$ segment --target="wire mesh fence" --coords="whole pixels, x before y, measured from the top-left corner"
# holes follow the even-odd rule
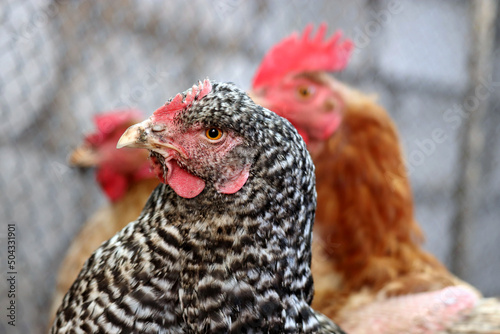
[[[353,60],[345,71],[337,75],[343,81],[365,92],[377,94],[381,103],[395,120],[401,136],[416,203],[416,215],[427,235],[426,247],[447,265],[452,264],[454,239],[450,230],[459,208],[454,193],[462,181],[460,174],[463,128],[475,101],[467,98],[471,60],[470,46],[474,27],[470,2],[429,0],[414,2],[400,0],[382,1],[251,1],[233,0],[170,2],[129,0],[119,1],[25,1],[5,0],[1,5],[2,27],[0,31],[0,107],[2,116],[0,124],[1,190],[0,212],[4,223],[1,231],[0,268],[4,278],[0,282],[0,333],[42,333],[47,325],[47,313],[58,267],[71,240],[85,221],[105,200],[95,183],[93,172],[68,168],[67,154],[81,142],[82,134],[92,130],[91,116],[103,111],[124,107],[140,108],[148,114],[174,94],[204,77],[231,82],[248,89],[253,74],[267,48],[291,32],[302,30],[307,23],[328,22],[330,33],[340,27],[356,44]],[[496,33],[493,68],[481,77],[483,83],[476,98],[488,103],[487,111],[477,121],[484,137],[478,169],[474,170],[479,176],[472,192],[474,215],[465,224],[465,237],[460,243],[464,254],[458,259],[460,275],[488,295],[500,295],[500,168],[500,112],[500,33]],[[16,246],[16,327],[9,326],[6,308],[10,305],[7,258],[8,224],[15,224]]]

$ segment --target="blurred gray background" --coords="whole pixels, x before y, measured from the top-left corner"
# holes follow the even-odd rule
[[[0,5],[1,26],[0,31],[0,215],[2,222],[0,233],[0,333],[43,333],[57,268],[71,240],[85,221],[106,200],[95,183],[93,170],[86,172],[69,168],[66,161],[68,153],[81,142],[83,134],[93,130],[91,115],[119,107],[137,107],[149,114],[173,95],[205,77],[234,82],[246,90],[262,57],[271,45],[292,32],[302,30],[308,22],[328,22],[330,33],[339,28],[358,45],[347,70],[337,75],[343,81],[365,92],[377,94],[381,103],[393,117],[400,131],[416,203],[416,214],[427,235],[425,247],[463,278],[477,287],[487,296],[500,295],[500,96],[500,23],[488,31],[497,37],[492,46],[477,46],[472,1],[443,0],[341,1],[245,1],[241,0],[141,1],[33,1],[3,0]],[[7,325],[6,310],[8,303],[6,278],[7,266],[6,227],[10,222],[17,225],[17,321],[15,329]],[[474,77],[474,59],[493,59],[492,65]],[[485,93],[475,99],[470,94],[479,83]],[[444,140],[438,142],[432,139],[435,129],[444,133]]]

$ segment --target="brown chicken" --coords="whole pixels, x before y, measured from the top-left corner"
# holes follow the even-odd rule
[[[293,34],[274,46],[264,58],[254,78],[251,94],[255,101],[288,119],[298,130],[306,142],[316,166],[318,206],[316,215],[313,250],[313,273],[315,284],[313,307],[336,321],[350,333],[431,333],[447,326],[471,309],[480,293],[454,276],[437,259],[422,249],[423,233],[414,218],[412,196],[396,129],[387,112],[372,98],[341,83],[327,72],[338,71],[346,67],[353,44],[348,40],[341,41],[340,32],[324,42],[326,25],[322,25],[316,36],[309,37],[313,26],[308,26],[302,36]]]
[[[102,243],[110,238],[129,223],[138,217],[151,193],[160,182],[150,170],[150,164],[147,151],[136,149],[117,150],[116,145],[120,137],[126,129],[144,118],[141,112],[134,110],[120,110],[96,116],[94,121],[98,131],[87,136],[82,146],[74,150],[69,160],[71,165],[82,167],[97,167],[96,176],[97,180],[110,202],[92,215],[72,242],[62,263],[58,274],[55,292],[50,312],[51,324],[62,299],[73,283],[85,262],[90,256]]]

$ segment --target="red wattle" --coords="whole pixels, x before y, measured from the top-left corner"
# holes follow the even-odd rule
[[[199,177],[195,176],[179,166],[176,161],[172,159],[166,162],[167,167],[168,171],[166,179],[166,183],[180,196],[186,198],[193,198],[200,194],[203,190],[205,186],[205,182]]]
[[[251,165],[247,165],[240,171],[234,176],[234,178],[221,185],[217,185],[215,186],[217,190],[221,193],[226,194],[233,194],[240,190],[246,182],[249,176],[250,166]]]
[[[126,176],[117,173],[111,169],[104,167],[102,167],[97,170],[96,177],[98,182],[108,198],[109,198],[112,203],[118,200],[124,195],[128,188],[129,184]]]

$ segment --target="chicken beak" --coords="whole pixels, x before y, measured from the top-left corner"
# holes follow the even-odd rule
[[[164,139],[160,140],[154,135],[155,127],[150,119],[148,119],[140,123],[131,126],[123,133],[118,142],[116,147],[119,149],[124,147],[131,148],[143,148],[160,153],[166,157],[172,154],[167,152],[170,150],[177,151],[181,156],[186,157],[186,153],[179,147],[174,144],[168,139],[168,135],[164,135]]]
[[[77,167],[83,167],[85,168],[97,166],[99,163],[99,157],[96,150],[92,149],[89,145],[84,144],[74,150],[69,157],[68,161],[70,165]]]
[[[140,123],[130,126],[123,134],[120,138],[118,142],[116,147],[119,149],[124,147],[133,148],[143,148],[150,149],[151,147],[150,143],[148,139],[149,136],[151,121],[148,119]]]
[[[249,96],[255,103],[264,107],[265,101],[265,100],[262,95],[252,90],[251,90],[248,92],[247,93]]]

